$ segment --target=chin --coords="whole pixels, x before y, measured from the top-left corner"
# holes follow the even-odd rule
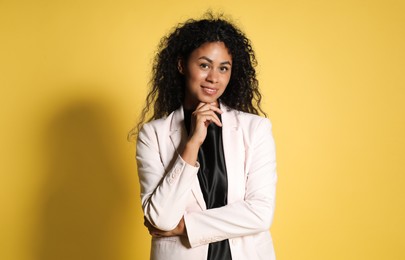
[[[218,101],[219,97],[207,97],[205,96],[199,99],[201,101],[199,102],[208,103],[212,103]]]

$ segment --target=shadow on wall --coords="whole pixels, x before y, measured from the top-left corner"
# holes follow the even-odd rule
[[[47,160],[47,174],[43,194],[42,216],[40,218],[38,260],[93,260],[122,259],[122,247],[125,229],[125,221],[120,221],[129,214],[128,200],[132,200],[133,193],[128,194],[129,189],[123,177],[125,169],[118,153],[117,137],[113,132],[114,123],[107,108],[90,102],[80,102],[69,105],[52,119],[46,129],[44,138]]]

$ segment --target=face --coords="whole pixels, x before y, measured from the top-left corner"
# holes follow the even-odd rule
[[[200,102],[207,103],[216,102],[219,97],[223,94],[230,80],[232,64],[232,58],[223,42],[208,42],[193,51],[185,64],[182,60],[179,63],[179,71],[185,76],[186,84],[184,107],[188,109],[195,108]]]

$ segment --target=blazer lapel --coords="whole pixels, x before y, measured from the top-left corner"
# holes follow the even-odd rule
[[[183,150],[185,143],[187,139],[187,135],[186,130],[184,124],[184,118],[183,109],[181,106],[180,108],[174,111],[172,117],[170,128],[170,138],[172,142],[173,146],[173,147],[177,152]]]
[[[221,103],[221,110],[225,113],[221,114],[223,126],[222,130],[223,142],[223,146],[227,171],[228,183],[228,203],[230,203],[243,199],[245,191],[245,176],[244,172],[245,164],[245,148],[242,129],[240,128],[236,113],[241,113],[231,109]],[[174,149],[178,152],[183,150],[187,140],[187,133],[184,124],[184,115],[183,108],[179,107],[173,114],[170,130],[170,136]],[[206,206],[199,182],[197,176],[191,189],[194,196],[201,209],[205,210]]]
[[[245,191],[245,177],[244,173],[245,163],[245,148],[243,136],[243,133],[239,125],[239,121],[237,120],[236,113],[240,113],[240,112],[230,109],[221,103],[221,110],[225,113],[221,114],[223,126],[222,132],[223,140],[223,146],[227,171],[228,183],[228,203],[230,203],[243,199]]]
[[[170,130],[170,138],[172,142],[174,148],[178,154],[183,150],[186,143],[188,137],[186,129],[184,123],[184,115],[183,108],[182,106],[174,112],[171,123]],[[204,199],[197,176],[196,177],[191,189],[194,196],[198,204],[202,210],[205,210],[206,208],[205,200]]]

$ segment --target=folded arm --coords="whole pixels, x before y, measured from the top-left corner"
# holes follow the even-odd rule
[[[191,190],[192,185],[197,177],[199,167],[198,162],[195,167],[188,164],[178,154],[173,165],[170,169],[166,170],[160,158],[158,142],[155,131],[148,125],[144,125],[138,136],[137,149],[137,155],[138,173],[141,186],[141,198],[144,214],[147,220],[155,227],[161,230],[168,231],[175,229],[182,218],[184,214]]]
[[[255,132],[255,137],[250,148],[250,161],[246,181],[244,199],[227,205],[220,208],[211,209],[199,212],[189,212],[184,217],[189,241],[192,247],[231,238],[249,235],[268,230],[272,222],[273,218],[275,203],[275,194],[277,178],[276,172],[275,151],[274,141],[271,134],[271,123],[266,119],[262,119]]]

